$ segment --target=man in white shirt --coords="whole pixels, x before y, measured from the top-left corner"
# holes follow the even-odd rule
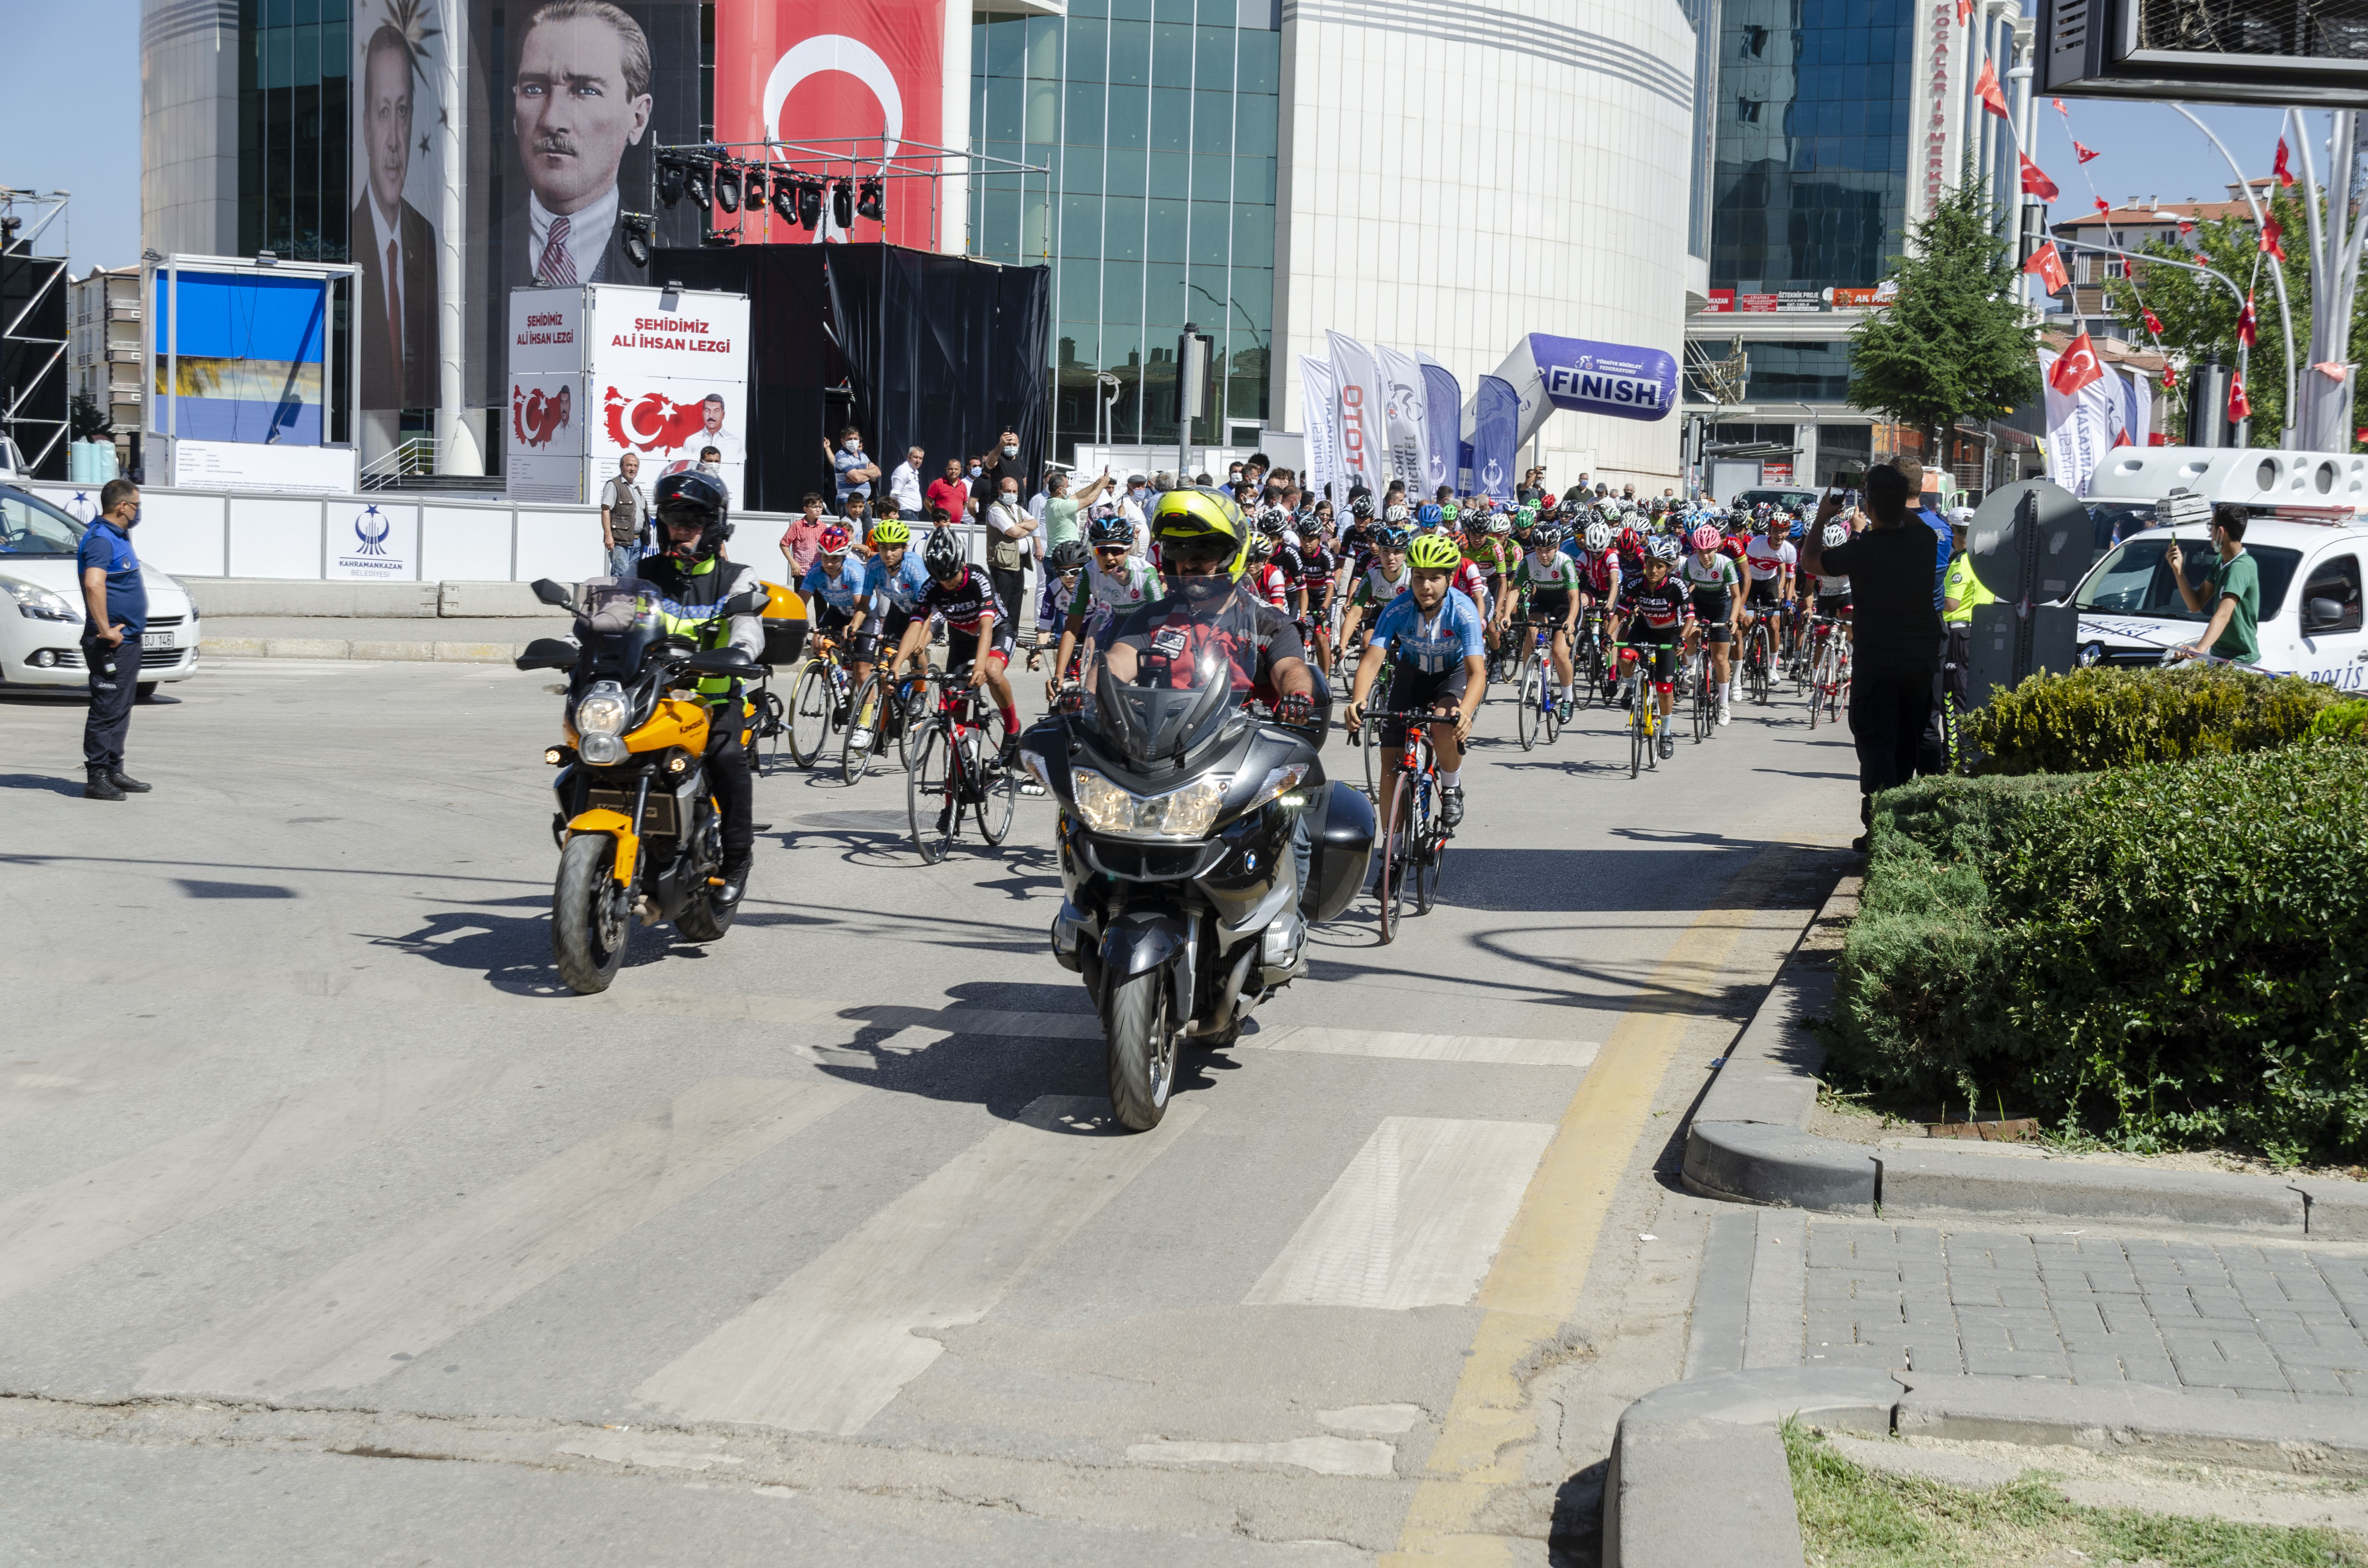
[[[518,240],[517,254],[506,256],[505,269],[515,283],[535,278],[549,286],[625,280],[633,275],[623,256],[617,179],[625,149],[641,142],[652,114],[650,46],[639,24],[609,0],[546,0],[524,28],[511,91],[514,129],[529,191],[521,222],[508,229]]]
[[[888,482],[889,494],[895,499],[901,512],[908,518],[919,517],[924,500],[921,475],[926,459],[924,449],[916,445],[908,448],[905,460],[891,472]]]

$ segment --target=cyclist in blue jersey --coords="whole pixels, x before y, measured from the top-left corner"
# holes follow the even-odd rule
[[[869,673],[877,652],[877,595],[871,561],[850,555],[850,536],[847,528],[835,523],[824,528],[819,539],[817,556],[798,587],[810,608],[814,633],[838,641],[847,651],[849,671],[857,687]]]
[[[901,518],[888,517],[875,524],[871,540],[874,550],[871,571],[882,643],[892,654],[890,674],[894,676],[903,661],[895,653],[930,582],[919,554],[910,549],[910,528]],[[913,661],[916,671],[926,669],[927,646]]]
[[[1450,536],[1436,531],[1413,540],[1406,556],[1412,582],[1382,610],[1356,674],[1346,722],[1352,733],[1365,722],[1364,708],[1385,656],[1392,660],[1392,714],[1383,718],[1381,798],[1387,801],[1405,740],[1404,715],[1418,712],[1455,715],[1452,733],[1432,732],[1440,770],[1441,822],[1451,830],[1460,824],[1465,809],[1460,774],[1464,742],[1486,689],[1486,647],[1482,618],[1477,605],[1450,584],[1463,562],[1462,547]]]

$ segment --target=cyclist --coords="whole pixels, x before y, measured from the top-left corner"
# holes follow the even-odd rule
[[[834,523],[825,527],[817,541],[817,555],[799,585],[799,592],[816,611],[812,630],[814,634],[846,648],[853,687],[860,687],[878,651],[878,638],[871,631],[878,618],[875,588],[869,561],[850,557],[850,534],[845,527]]]
[[[1524,506],[1513,517],[1502,519],[1510,525],[1503,534],[1496,530],[1497,517],[1463,518],[1464,565],[1470,568],[1480,592],[1473,596],[1484,608],[1485,630],[1492,668],[1502,663],[1504,630],[1513,614],[1512,597],[1507,590],[1520,553],[1510,541],[1515,528],[1532,528],[1536,523],[1536,507]]]
[[[1463,744],[1485,690],[1486,660],[1478,607],[1450,585],[1463,559],[1460,549],[1444,534],[1429,534],[1413,540],[1406,557],[1411,584],[1383,610],[1357,670],[1346,721],[1352,733],[1365,722],[1364,709],[1384,657],[1393,659],[1392,711],[1383,725],[1382,797],[1386,802],[1406,739],[1405,715],[1420,712],[1456,716],[1452,733],[1432,733],[1439,766],[1440,821],[1451,831],[1461,824],[1465,810],[1460,773]]]
[[[1797,552],[1788,540],[1785,516],[1780,512],[1771,518],[1764,534],[1755,535],[1745,550],[1744,562],[1749,575],[1749,596],[1738,621],[1747,633],[1762,612],[1780,617],[1770,659],[1780,664],[1784,652],[1782,616],[1793,598]]]
[[[1087,530],[1093,552],[1072,597],[1055,660],[1054,682],[1065,681],[1073,655],[1087,638],[1099,645],[1117,619],[1164,596],[1159,575],[1145,560],[1133,553],[1134,526],[1123,517],[1098,518]],[[1048,696],[1057,696],[1057,686],[1048,682]]]
[[[1311,529],[1304,535],[1299,552],[1301,570],[1298,585],[1301,597],[1303,638],[1312,644],[1318,668],[1329,671],[1332,663],[1331,616],[1338,562],[1322,530]]]
[[[1556,682],[1555,698],[1560,722],[1568,722],[1572,708],[1574,628],[1588,585],[1577,562],[1561,551],[1559,535],[1554,524],[1545,522],[1533,530],[1531,550],[1520,557],[1513,574],[1513,589],[1524,601],[1528,616],[1537,623],[1553,626],[1551,655]]]
[[[1574,559],[1581,576],[1580,597],[1583,608],[1602,612],[1599,636],[1609,635],[1611,610],[1618,599],[1622,580],[1628,575],[1610,526],[1599,520],[1589,524]],[[1605,671],[1607,681],[1616,677],[1607,660]],[[1565,545],[1564,553],[1570,554],[1570,546]]]
[[[1277,544],[1254,524],[1248,527],[1245,552],[1248,563],[1241,580],[1245,591],[1281,612],[1289,614],[1291,585],[1283,569],[1274,560]]]
[[[1851,582],[1847,575],[1833,576],[1813,574],[1815,580],[1815,614],[1841,623],[1847,637],[1852,619]],[[1834,549],[1847,543],[1852,532],[1857,514],[1854,510],[1844,514],[1825,525],[1821,537],[1825,549]]]
[[[1059,639],[1088,558],[1087,547],[1083,540],[1072,538],[1053,547],[1045,554],[1035,621],[1035,635],[1028,657],[1028,669],[1039,669],[1042,653],[1053,647]],[[1063,660],[1053,673],[1056,680],[1066,663]]]
[[[949,669],[958,672],[967,666],[995,699],[1006,729],[1001,757],[1008,764],[1016,760],[1019,724],[1012,690],[1006,674],[1014,642],[1013,631],[999,619],[994,588],[985,573],[964,560],[962,542],[950,528],[933,530],[922,552],[929,581],[898,649],[897,663],[916,653],[928,638],[930,615],[942,616],[948,628]]]
[[[1411,541],[1404,528],[1385,526],[1375,534],[1372,561],[1356,576],[1341,633],[1341,646],[1345,650],[1356,647],[1358,627],[1406,591],[1412,581],[1406,556]]]
[[[1696,528],[1688,541],[1694,547],[1677,574],[1689,592],[1692,617],[1700,629],[1689,636],[1706,634],[1710,644],[1710,675],[1716,692],[1716,723],[1726,725],[1734,678],[1729,645],[1741,606],[1740,579],[1734,561],[1721,551],[1722,539],[1716,527],[1706,523]]]
[[[881,624],[881,647],[889,650],[888,673],[893,677],[903,666],[902,642],[930,580],[918,554],[910,550],[910,528],[901,518],[890,517],[878,521],[872,529],[873,560],[871,569]],[[926,668],[926,646],[913,660],[916,674]]]
[[[1669,727],[1678,651],[1686,623],[1691,619],[1691,595],[1670,572],[1679,553],[1676,539],[1662,535],[1653,540],[1638,577],[1624,584],[1614,612],[1622,619],[1617,639],[1627,644],[1622,662],[1642,659],[1640,650],[1651,649],[1650,670],[1640,665],[1632,672],[1623,671],[1622,685],[1629,685],[1627,701],[1633,704],[1643,693],[1644,682],[1649,678],[1662,722],[1656,749],[1662,761],[1674,756],[1674,739]]]

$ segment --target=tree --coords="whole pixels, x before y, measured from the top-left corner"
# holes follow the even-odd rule
[[[1923,431],[1928,453],[1943,454],[1942,437],[1963,416],[1987,418],[2038,396],[2037,327],[2015,296],[2018,270],[2009,263],[2007,243],[1993,235],[1985,182],[1968,177],[1909,230],[1907,255],[1893,258],[1896,299],[1889,308],[1871,310],[1851,334],[1850,403]]]
[[[104,438],[110,433],[111,422],[108,411],[87,392],[77,392],[72,395],[70,409],[71,438],[77,441]]]

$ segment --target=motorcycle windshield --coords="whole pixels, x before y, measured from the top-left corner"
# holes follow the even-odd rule
[[[624,672],[638,670],[646,651],[666,631],[656,587],[638,578],[592,578],[581,584],[576,592],[575,614],[584,637],[603,652],[613,652]]]
[[[1132,766],[1144,772],[1178,765],[1205,740],[1216,733],[1258,679],[1260,651],[1255,613],[1238,595],[1216,608],[1195,610],[1179,606],[1143,627],[1121,632],[1085,672],[1087,689],[1095,694],[1090,719],[1098,734]]]

